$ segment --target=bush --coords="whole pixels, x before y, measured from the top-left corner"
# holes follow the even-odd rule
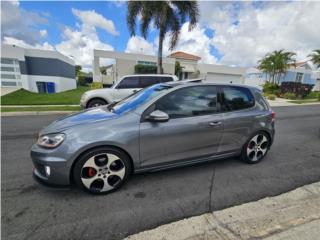
[[[312,92],[311,92],[304,98],[309,99],[319,99],[320,97],[320,92],[316,91]]]
[[[280,89],[279,85],[273,83],[267,82],[263,85],[263,91],[264,93],[278,95],[280,93]]]
[[[78,85],[81,86],[86,86],[87,85],[86,81],[86,77],[83,75],[79,75],[78,78]]]
[[[269,94],[267,97],[268,100],[275,100],[276,99],[276,95],[272,94]]]
[[[90,89],[98,89],[103,88],[103,84],[100,82],[92,82],[90,85]]]
[[[281,84],[280,91],[281,89],[281,94],[285,95],[287,93],[293,93],[296,97],[300,98],[304,98],[308,95],[309,95],[313,87],[313,85],[309,84],[305,84],[297,82],[282,82]]]
[[[288,92],[286,93],[284,93],[283,96],[284,98],[293,100],[296,99],[297,99],[297,97],[294,93]]]
[[[157,73],[157,66],[149,65],[148,65],[139,64],[135,65],[134,69],[136,74],[153,74]]]

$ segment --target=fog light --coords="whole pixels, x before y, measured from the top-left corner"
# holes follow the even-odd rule
[[[45,172],[47,177],[49,177],[51,172],[50,167],[49,166],[45,166]]]

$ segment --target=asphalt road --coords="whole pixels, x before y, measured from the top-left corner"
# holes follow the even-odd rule
[[[29,151],[38,130],[58,117],[57,115],[45,116],[34,116],[2,117],[2,154],[1,169],[2,235],[3,239],[120,239],[128,235],[166,223],[187,217],[201,214],[209,211],[216,210],[263,198],[267,196],[273,196],[313,182],[320,181],[320,104],[312,106],[295,106],[274,108],[277,114],[276,129],[276,138],[273,146],[267,157],[261,163],[254,165],[247,165],[236,159],[230,159],[189,167],[133,176],[120,190],[109,195],[99,196],[88,195],[74,188],[62,190],[46,188],[35,182],[31,176],[32,166],[29,156]]]

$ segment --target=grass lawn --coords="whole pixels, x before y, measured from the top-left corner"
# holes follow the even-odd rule
[[[34,107],[1,107],[1,112],[22,112],[33,111],[37,112],[44,111],[81,111],[80,106],[48,106],[44,107],[38,106],[40,107],[36,107],[32,106]]]
[[[302,100],[291,100],[287,102],[299,104],[309,103],[313,103],[317,102],[320,103],[320,101],[316,99],[306,99]]]
[[[71,104],[79,104],[81,95],[90,88],[81,86],[76,89],[58,93],[50,94],[42,94],[30,92],[26,90],[22,89],[13,92],[1,97],[1,105],[48,105]]]

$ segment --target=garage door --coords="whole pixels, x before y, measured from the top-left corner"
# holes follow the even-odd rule
[[[240,75],[225,74],[215,73],[207,73],[206,80],[207,82],[216,83],[231,83],[240,84],[242,83]]]

